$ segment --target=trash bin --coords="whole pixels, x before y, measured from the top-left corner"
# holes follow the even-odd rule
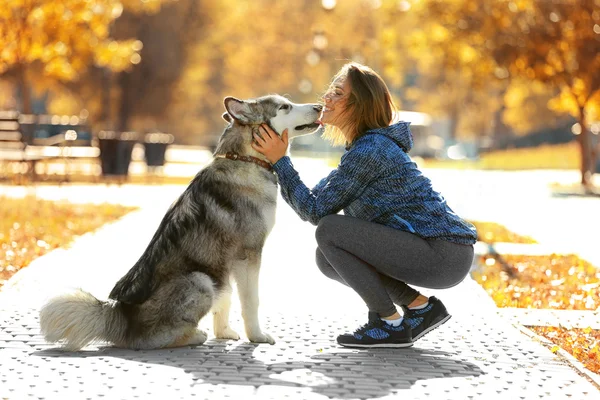
[[[103,177],[116,176],[124,177],[128,176],[129,167],[131,160],[133,147],[137,142],[138,136],[136,132],[127,132],[101,131],[98,135],[98,144],[100,152],[101,168]]]
[[[165,155],[167,147],[174,141],[174,137],[170,134],[154,132],[146,134],[144,140],[144,148],[145,160],[148,167],[162,167],[165,163]]]

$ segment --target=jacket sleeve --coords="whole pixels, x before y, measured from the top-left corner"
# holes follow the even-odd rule
[[[316,195],[322,190],[322,188],[326,186],[331,176],[332,176],[338,172],[334,170],[326,177],[320,180],[311,190],[312,193]]]
[[[308,221],[317,226],[320,219],[327,215],[337,213],[358,198],[379,174],[378,163],[374,154],[369,151],[360,151],[360,149],[352,149],[343,156],[337,169],[331,172],[328,177],[319,182],[312,191],[303,183],[288,156],[281,158],[273,167],[278,176],[282,196],[288,204],[292,207],[302,220]]]

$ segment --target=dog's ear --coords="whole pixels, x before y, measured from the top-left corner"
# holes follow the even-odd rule
[[[233,120],[231,116],[228,112],[224,112],[222,115],[222,117],[226,122],[231,123],[233,122]]]
[[[228,114],[233,118],[243,124],[248,124],[252,122],[250,105],[246,102],[233,97],[226,97],[224,100],[224,105],[226,109]]]

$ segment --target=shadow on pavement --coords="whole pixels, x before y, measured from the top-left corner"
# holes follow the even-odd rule
[[[405,349],[381,349],[353,350],[340,348],[308,349],[300,342],[279,342],[279,347],[227,341],[210,340],[202,346],[173,349],[135,351],[105,347],[98,350],[70,353],[55,349],[36,351],[31,354],[48,360],[60,358],[62,363],[74,358],[100,360],[104,366],[113,365],[122,374],[145,363],[146,372],[152,373],[151,364],[182,369],[187,374],[191,375],[195,385],[240,385],[258,388],[267,385],[294,387],[331,397],[342,398],[384,397],[396,390],[408,389],[418,381],[436,378],[477,377],[485,373],[473,364],[460,359],[457,354],[437,350],[413,348]]]

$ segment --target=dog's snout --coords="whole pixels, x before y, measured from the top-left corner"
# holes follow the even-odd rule
[[[317,105],[313,105],[313,109],[317,112],[321,112],[323,108],[323,106],[319,104],[315,104]]]

